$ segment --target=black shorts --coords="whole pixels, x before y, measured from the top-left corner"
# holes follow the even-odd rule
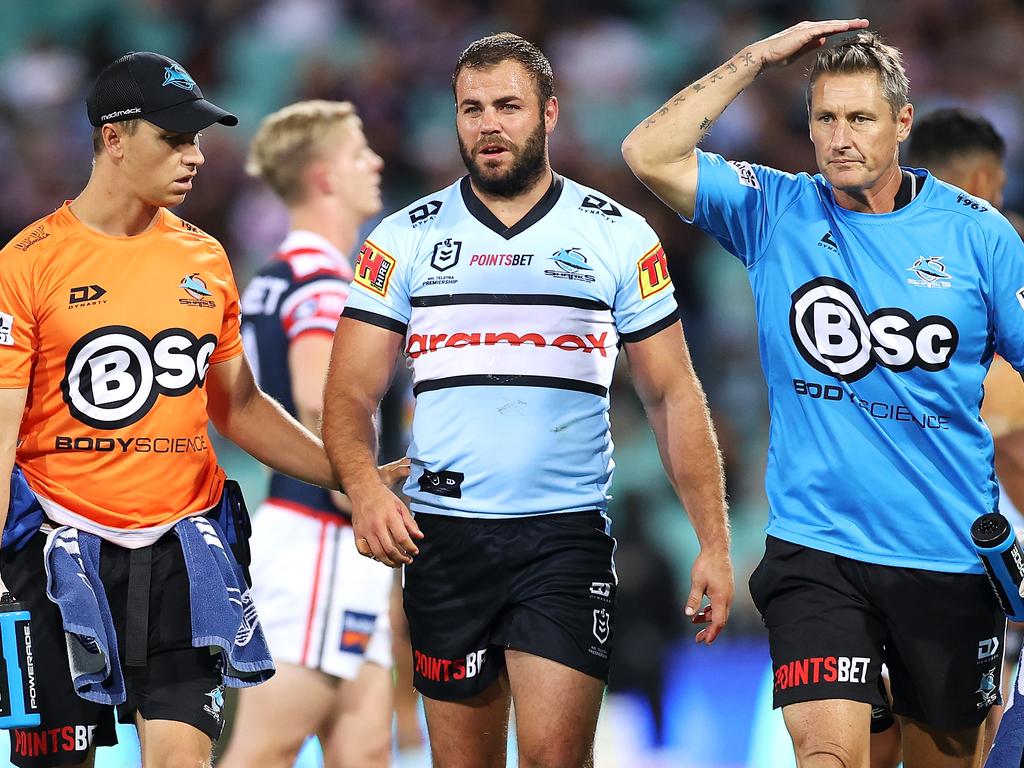
[[[106,591],[114,624],[127,694],[126,703],[116,708],[120,722],[133,723],[137,712],[145,719],[174,720],[192,725],[216,740],[221,733],[223,692],[219,656],[211,654],[208,648],[192,648],[189,584],[179,541],[174,533],[167,533],[152,546],[152,569],[148,628],[147,666],[126,666],[125,659],[129,550],[105,542],[101,543],[100,572]],[[47,536],[40,532],[19,552],[5,554],[2,576],[11,593],[31,611],[34,662],[41,726],[10,731],[11,761],[15,766],[58,766],[82,762],[91,747],[115,744],[114,707],[81,699],[73,689],[60,611],[46,596],[46,580],[42,551]]]
[[[606,521],[597,511],[487,520],[417,513],[416,520],[425,537],[419,544],[420,554],[405,568],[403,594],[414,659],[414,686],[426,697],[442,700],[460,700],[480,693],[497,679],[504,666],[504,649],[512,649],[547,658],[606,682],[613,639],[613,619],[616,589],[613,561],[614,539],[605,532]]]
[[[999,703],[1005,620],[985,575],[947,573],[865,563],[768,536],[765,556],[750,578],[750,593],[768,628],[774,675],[774,707],[822,699],[848,699],[881,707],[886,703],[879,682],[882,662],[888,666],[893,699],[891,711],[941,730],[957,730],[979,725],[992,705]]]

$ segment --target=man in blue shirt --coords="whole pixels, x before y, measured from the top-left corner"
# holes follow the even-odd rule
[[[970,523],[996,505],[992,437],[979,416],[983,380],[995,350],[1018,370],[1024,367],[1024,250],[1011,225],[989,204],[922,172],[898,166],[898,146],[910,135],[914,113],[899,52],[865,31],[818,52],[809,76],[807,96],[810,132],[820,175],[793,175],[699,151],[695,147],[730,102],[764,70],[822,46],[829,35],[864,29],[866,19],[802,23],[752,45],[681,92],[634,129],[622,146],[625,158],[638,177],[683,217],[711,234],[746,265],[757,305],[761,351],[772,419],[766,484],[770,507],[766,556],[751,579],[751,593],[767,624],[775,674],[775,705],[782,709],[801,766],[867,765],[871,706],[884,703],[878,675],[883,661],[889,667],[907,768],[976,765],[987,711],[998,699],[1004,621],[969,539]]]
[[[325,394],[324,435],[351,502],[357,548],[391,566],[404,565],[404,601],[413,649],[416,687],[423,694],[434,764],[442,768],[504,767],[509,708],[513,702],[522,765],[579,768],[593,765],[592,744],[613,642],[616,581],[606,509],[613,467],[608,415],[609,388],[620,343],[655,433],[668,474],[694,525],[702,549],[693,568],[687,612],[694,617],[705,593],[715,605],[712,623],[697,639],[712,642],[727,619],[732,590],[721,466],[704,398],[687,354],[663,250],[644,219],[602,194],[552,172],[546,139],[559,119],[551,66],[535,45],[505,32],[476,41],[461,55],[453,79],[459,145],[470,175],[382,221],[364,244],[335,341]],[[410,446],[409,509],[384,486],[375,472],[372,415],[401,353],[412,371],[416,405]]]

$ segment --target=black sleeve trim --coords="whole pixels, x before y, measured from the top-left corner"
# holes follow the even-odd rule
[[[678,308],[675,308],[670,314],[650,325],[642,329],[628,333],[624,333],[620,334],[621,340],[626,343],[633,343],[641,341],[650,337],[679,321],[680,319]]]
[[[389,317],[375,313],[350,307],[346,307],[342,313],[342,317],[346,317],[389,330],[404,336],[407,329],[407,324]]]

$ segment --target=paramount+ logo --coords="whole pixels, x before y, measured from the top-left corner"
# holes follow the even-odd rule
[[[793,293],[790,315],[790,328],[793,339],[802,357],[819,372],[850,382],[863,378],[878,365],[900,373],[917,367],[932,373],[946,368],[958,345],[959,335],[956,326],[946,317],[931,315],[918,319],[904,309],[891,307],[865,312],[854,290],[844,282],[830,277],[819,277],[804,284]]]

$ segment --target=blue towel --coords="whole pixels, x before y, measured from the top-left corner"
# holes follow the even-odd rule
[[[16,464],[11,472],[9,506],[8,513],[2,536],[2,548],[17,551],[21,550],[34,535],[40,530],[45,518],[41,505],[24,478],[22,471]]]
[[[266,681],[274,674],[274,664],[247,584],[217,525],[205,517],[190,517],[179,522],[173,529],[180,541],[189,575],[193,639],[194,647],[217,647],[223,652],[226,663],[223,670],[224,684],[230,687],[247,687]]]
[[[100,538],[64,525],[48,534],[44,552],[44,560],[47,576],[47,596],[59,607],[62,616],[73,684],[78,695],[84,699],[98,703],[116,705],[124,702],[126,695],[123,673],[119,662],[117,640],[105,591],[99,577]]]
[[[180,541],[189,580],[193,646],[215,649],[223,654],[223,683],[230,687],[247,687],[266,681],[275,673],[274,664],[247,585],[216,524],[203,517],[190,517],[178,522],[173,529]],[[61,610],[74,687],[79,696],[89,701],[114,705],[125,703],[126,691],[109,604],[99,574],[100,537],[63,525],[49,534],[44,551],[47,579],[47,595]]]
[[[1024,764],[1024,669],[1019,665],[1016,679],[1012,688],[991,750],[984,768],[1021,768]],[[1024,651],[1021,652],[1020,664],[1024,666]]]

